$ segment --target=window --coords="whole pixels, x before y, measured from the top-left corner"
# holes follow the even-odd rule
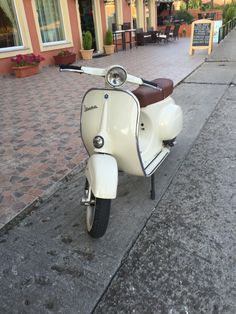
[[[37,14],[40,31],[42,42],[45,45],[57,42],[66,41],[63,22],[61,11],[60,4],[58,0],[35,0]]]
[[[67,0],[32,0],[32,4],[34,16],[36,24],[36,28],[38,36],[40,48],[41,51],[49,51],[54,50],[59,48],[61,49],[66,48],[73,47],[73,43],[69,13],[68,4]]]
[[[13,0],[0,0],[0,50],[3,51],[17,50],[18,47],[18,49],[23,48],[23,43],[18,21],[14,4]]]
[[[112,31],[116,30],[116,16],[115,5],[115,1],[113,0],[108,0],[105,4],[106,17],[107,21],[107,29],[111,30]]]

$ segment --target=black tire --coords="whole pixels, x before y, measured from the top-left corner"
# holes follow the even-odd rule
[[[111,204],[111,200],[110,199],[106,199],[94,198],[94,204],[92,205],[87,206],[87,230],[90,236],[94,238],[98,238],[102,237],[105,233],[106,232],[109,220]]]

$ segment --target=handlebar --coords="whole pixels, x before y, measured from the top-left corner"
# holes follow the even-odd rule
[[[81,73],[86,73],[86,74],[99,76],[104,77],[106,74],[106,69],[89,67],[80,66],[68,65],[60,65],[60,72],[65,72],[63,71],[69,72],[73,72],[83,74]]]
[[[60,65],[60,71],[62,72],[66,71],[70,72],[74,72],[82,74],[83,73],[105,77],[106,73],[107,73],[107,69],[96,68],[79,66],[69,65]],[[128,82],[140,85],[143,85],[152,88],[160,90],[162,90],[162,88],[157,84],[153,82],[145,80],[146,79],[139,78],[129,74],[127,74],[127,80]]]
[[[59,64],[60,70],[61,71],[66,71],[73,72],[81,73],[85,72],[83,71],[81,66],[67,65],[62,65],[64,64],[60,65]]]

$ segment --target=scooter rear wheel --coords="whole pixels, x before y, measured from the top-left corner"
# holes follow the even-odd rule
[[[91,204],[87,206],[86,212],[87,230],[91,237],[95,238],[99,238],[103,236],[106,232],[109,220],[111,204],[111,200],[109,199],[104,199],[96,198],[92,195],[94,202],[91,202]]]

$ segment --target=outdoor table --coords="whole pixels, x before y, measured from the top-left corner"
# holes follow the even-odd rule
[[[128,43],[130,45],[130,49],[132,49],[132,33],[136,34],[136,29],[127,29],[125,30],[118,30],[113,32],[113,40],[115,44],[116,48],[116,52],[117,51],[118,41],[118,35],[121,35],[121,41],[122,49],[125,50],[126,50],[126,43]],[[126,42],[126,33],[130,34],[129,35],[129,41]]]

